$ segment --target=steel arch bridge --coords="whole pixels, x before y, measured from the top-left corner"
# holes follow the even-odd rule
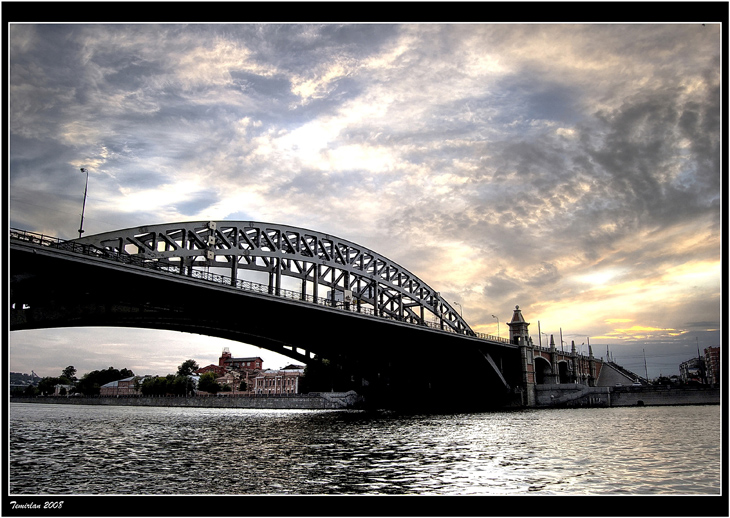
[[[220,279],[233,286],[250,287],[250,282],[239,278],[239,270],[246,270],[267,273],[269,278],[267,289],[271,294],[282,295],[282,277],[298,279],[301,283],[300,299],[342,307],[351,311],[392,318],[412,324],[423,325],[469,336],[479,336],[440,294],[404,267],[376,252],[347,240],[312,230],[279,224],[247,221],[199,221],[162,224],[118,230],[74,239],[74,243],[92,246],[107,253],[132,256],[181,275],[194,276],[213,270],[228,273]],[[319,292],[322,286],[330,289],[324,298]]]
[[[508,339],[475,333],[439,293],[403,267],[372,250],[334,236],[290,226],[242,221],[204,221],[166,224],[118,230],[67,241],[13,228],[10,232],[10,331],[65,327],[134,327],[188,332],[242,342],[276,352],[310,365],[325,360],[350,377],[354,385],[391,404],[395,398],[410,406],[416,397],[453,405],[453,379],[441,370],[458,356],[471,373],[459,378],[460,401],[496,404],[514,396],[520,381],[520,347]],[[268,285],[241,278],[246,270],[268,277]],[[300,285],[298,290],[284,289],[283,280]]]

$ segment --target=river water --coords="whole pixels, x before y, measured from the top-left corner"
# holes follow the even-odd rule
[[[62,405],[11,403],[9,409],[9,495],[604,495],[719,495],[721,491],[721,406],[695,406],[532,410],[434,415],[406,415],[390,412],[265,410]]]

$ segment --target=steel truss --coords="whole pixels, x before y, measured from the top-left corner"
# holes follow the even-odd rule
[[[146,261],[153,261],[182,275],[195,276],[197,272],[212,268],[227,271],[232,285],[236,285],[240,269],[268,273],[268,292],[275,295],[281,295],[283,275],[301,280],[301,300],[319,301],[321,287],[329,288],[325,302],[334,307],[391,318],[414,324],[436,327],[455,333],[476,336],[461,316],[431,287],[403,267],[376,252],[341,238],[306,229],[269,223],[242,221],[204,221],[174,223],[123,229],[84,237],[72,241],[82,244],[87,244],[119,254],[134,255]]]

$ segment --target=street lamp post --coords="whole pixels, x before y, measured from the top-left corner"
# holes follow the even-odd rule
[[[454,302],[454,304],[458,305],[460,309],[460,315],[463,319],[463,309],[460,303],[458,302]]]
[[[499,323],[499,318],[494,315],[491,316],[497,320],[498,330],[498,338],[500,338]]]
[[[86,182],[83,202],[82,209],[81,219],[79,231],[79,238],[81,238],[84,231],[83,228],[83,223],[87,193],[88,189],[88,169],[84,168],[81,168],[80,171],[86,174]]]

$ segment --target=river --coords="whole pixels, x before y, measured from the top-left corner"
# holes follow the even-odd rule
[[[576,495],[719,495],[721,491],[721,409],[720,405],[529,410],[427,415],[407,415],[390,412],[274,410],[58,405],[11,403],[9,410],[9,494],[44,495]]]

